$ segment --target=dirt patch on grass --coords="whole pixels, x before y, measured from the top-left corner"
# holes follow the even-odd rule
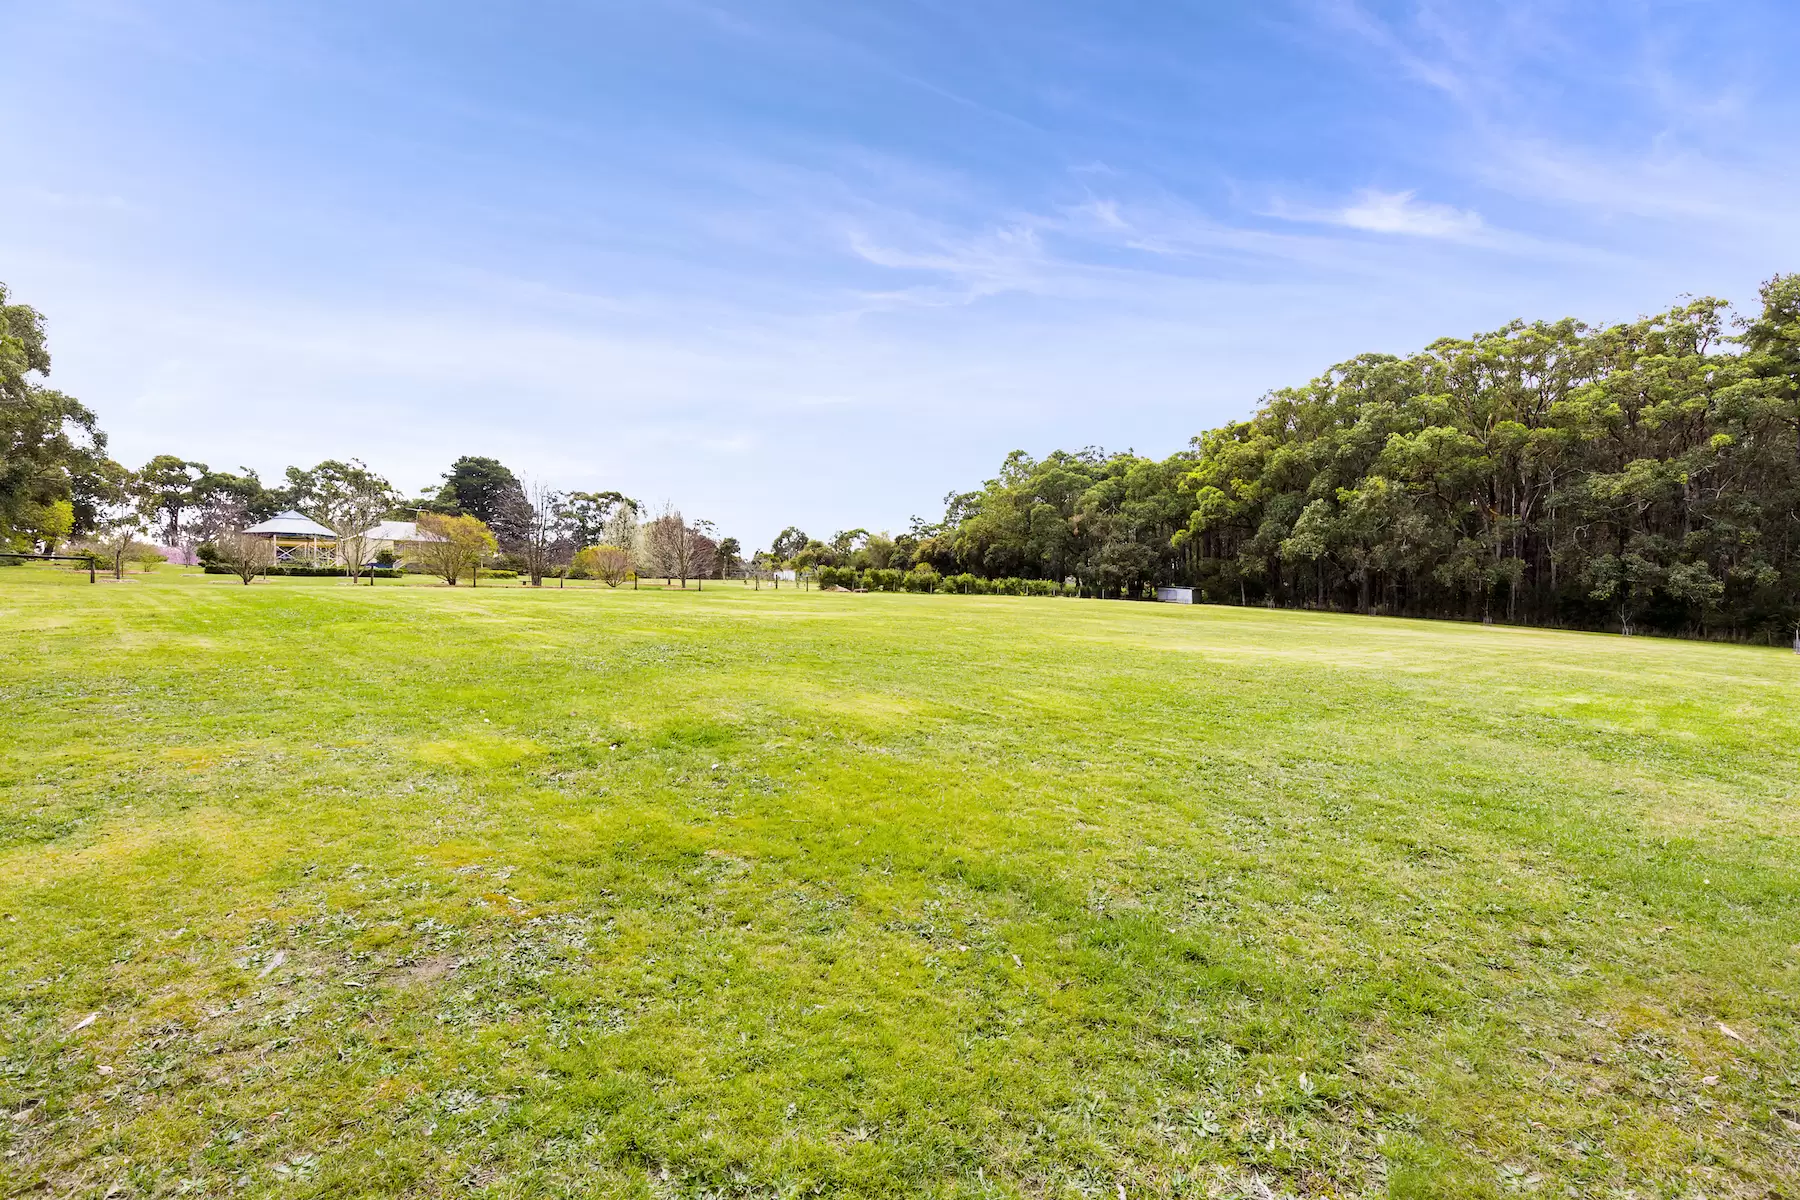
[[[391,977],[406,986],[411,986],[434,983],[453,973],[462,965],[458,957],[447,952],[428,956],[412,964],[395,968]]]

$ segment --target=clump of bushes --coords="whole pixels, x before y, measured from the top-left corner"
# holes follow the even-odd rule
[[[569,577],[580,579],[598,579],[610,587],[616,587],[631,576],[631,556],[625,549],[608,544],[584,547],[573,556]]]
[[[902,583],[905,591],[927,593],[934,592],[941,585],[941,576],[937,570],[926,562],[918,565],[903,575]]]

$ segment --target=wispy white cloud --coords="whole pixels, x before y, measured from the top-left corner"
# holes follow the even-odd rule
[[[1447,205],[1420,201],[1413,190],[1391,192],[1365,188],[1350,204],[1320,216],[1325,220],[1350,228],[1373,232],[1428,238],[1468,241],[1478,240],[1489,232],[1479,213]]]
[[[1646,147],[1636,153],[1580,147],[1548,137],[1496,136],[1485,145],[1489,152],[1477,169],[1488,186],[1520,196],[1592,211],[1601,218],[1626,216],[1694,222],[1729,230],[1756,229],[1761,236],[1777,231],[1791,239],[1800,235],[1800,213],[1792,199],[1800,193],[1800,169],[1791,162],[1758,162],[1737,156],[1729,161],[1704,149],[1663,144]]]
[[[1010,291],[1035,290],[1042,285],[1042,268],[1047,261],[1038,230],[1025,223],[1014,223],[967,235],[929,234],[911,249],[891,244],[862,228],[852,228],[848,238],[849,249],[866,263],[893,270],[924,271],[956,279],[965,283],[970,298]]]
[[[1524,252],[1643,258],[1649,245],[1689,246],[1769,256],[1768,270],[1783,268],[1800,249],[1800,163],[1791,131],[1800,106],[1768,52],[1750,40],[1769,23],[1754,7],[1699,23],[1643,14],[1630,5],[1572,5],[1556,0],[1525,0],[1491,10],[1424,0],[1388,19],[1360,0],[1314,0],[1316,13],[1347,35],[1345,54],[1367,59],[1370,73],[1396,72],[1454,100],[1437,138],[1418,159],[1418,171],[1436,176],[1437,190],[1478,194],[1484,209],[1423,201],[1415,191],[1366,191],[1344,206],[1273,206],[1271,215],[1382,233]],[[1521,216],[1539,235],[1515,234],[1502,226]],[[1608,54],[1596,59],[1590,38],[1604,30]]]
[[[876,269],[877,284],[853,289],[855,313],[967,307],[1009,296],[1128,309],[1168,303],[1196,283],[1218,279],[1313,278],[1360,281],[1364,287],[1404,286],[1428,268],[1421,260],[1393,255],[1395,238],[1435,243],[1444,255],[1475,253],[1551,261],[1619,264],[1608,250],[1495,228],[1475,211],[1423,200],[1413,191],[1362,190],[1335,204],[1300,204],[1281,200],[1221,213],[1210,212],[1147,181],[1120,175],[1104,193],[1083,187],[1083,198],[1036,211],[997,214],[982,228],[860,198],[852,211],[819,218],[844,228],[844,247],[859,265]]]
[[[1458,100],[1466,99],[1472,90],[1467,63],[1454,60],[1441,38],[1437,46],[1420,49],[1411,44],[1390,25],[1377,17],[1356,0],[1315,0],[1314,8],[1324,26],[1349,34],[1358,41],[1372,47],[1412,78]]]

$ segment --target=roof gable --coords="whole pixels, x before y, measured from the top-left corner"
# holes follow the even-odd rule
[[[289,510],[277,514],[273,517],[246,528],[243,532],[249,534],[279,535],[333,538],[337,536],[334,531],[297,511]]]

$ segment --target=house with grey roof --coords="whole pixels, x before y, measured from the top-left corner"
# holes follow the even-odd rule
[[[418,543],[443,540],[438,536],[420,528],[415,521],[381,521],[362,534],[364,558],[372,564],[383,551],[390,551],[396,560],[404,560]]]

